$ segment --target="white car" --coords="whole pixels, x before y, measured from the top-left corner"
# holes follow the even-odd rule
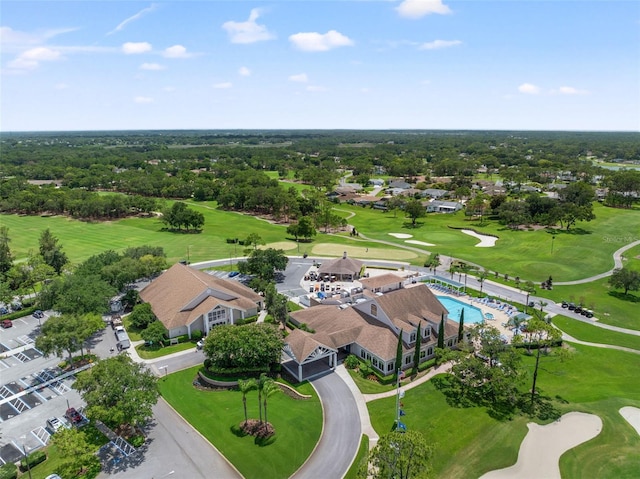
[[[50,417],[46,422],[47,427],[49,428],[51,432],[55,434],[58,430],[64,428],[65,426],[64,424],[59,418],[55,417]]]
[[[199,340],[196,344],[198,350],[202,349],[204,345],[204,340]]]

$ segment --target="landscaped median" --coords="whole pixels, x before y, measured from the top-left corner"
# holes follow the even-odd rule
[[[241,433],[239,426],[244,420],[242,393],[237,390],[205,390],[194,387],[193,383],[200,367],[193,367],[167,376],[159,381],[159,388],[162,395],[181,415],[222,453],[240,472],[247,479],[279,479],[291,476],[309,457],[320,437],[323,423],[322,410],[319,399],[311,385],[307,383],[294,387],[299,393],[312,396],[308,399],[296,400],[283,393],[277,393],[269,397],[268,421],[275,427],[275,435],[263,440]],[[258,418],[258,401],[256,391],[247,394],[247,408],[249,418]]]

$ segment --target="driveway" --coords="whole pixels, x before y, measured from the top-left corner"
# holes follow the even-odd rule
[[[361,435],[361,427],[359,413],[351,391],[342,379],[334,371],[311,381],[319,396],[322,403],[324,416],[324,426],[321,438],[315,450],[307,461],[291,478],[296,479],[341,478],[345,475],[357,453],[359,447]]]
[[[103,466],[103,471],[98,475],[98,479],[115,478],[127,479],[136,478],[158,479],[171,477],[177,479],[181,478],[204,479],[214,478],[225,479],[243,478],[211,444],[177,414],[164,400],[160,399],[153,409],[154,421],[150,426],[147,444],[141,448],[142,450],[124,459],[111,460]]]

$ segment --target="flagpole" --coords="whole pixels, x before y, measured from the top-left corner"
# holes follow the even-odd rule
[[[399,424],[399,414],[400,390],[400,375],[401,371],[402,370],[398,369],[397,374],[397,383],[396,404],[396,429],[398,428]]]

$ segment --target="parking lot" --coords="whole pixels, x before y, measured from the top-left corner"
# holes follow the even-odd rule
[[[46,445],[50,437],[50,432],[46,427],[46,420],[51,417],[63,418],[65,411],[70,406],[80,410],[84,404],[78,393],[71,387],[75,379],[74,374],[65,374],[58,366],[62,359],[54,356],[47,358],[35,348],[35,342],[40,326],[48,318],[39,319],[29,316],[13,321],[13,327],[0,330],[0,426],[2,433],[0,440],[0,464],[18,461],[20,457]]]

